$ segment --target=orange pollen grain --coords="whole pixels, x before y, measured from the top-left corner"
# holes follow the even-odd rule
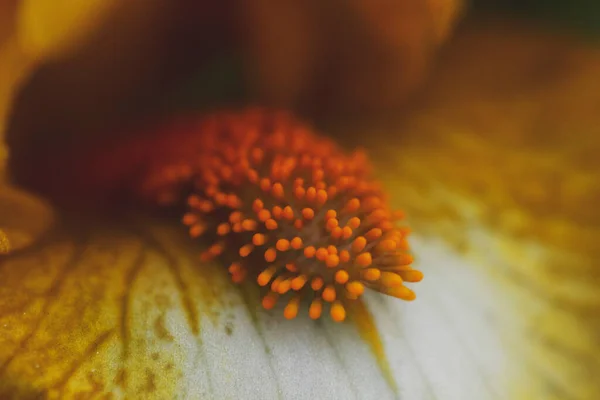
[[[301,238],[297,236],[291,240],[290,244],[293,249],[298,250],[302,248],[303,244],[303,242]]]
[[[274,206],[272,209],[272,213],[274,218],[277,219],[281,219],[281,217],[283,213],[283,209],[279,206]]]
[[[350,227],[352,229],[357,229],[360,225],[361,221],[360,218],[357,217],[353,217],[348,221],[347,226]]]
[[[298,276],[292,280],[291,285],[292,289],[295,290],[299,290],[303,288],[306,283],[308,278],[307,277],[306,275],[300,275]]]
[[[379,269],[375,268],[368,268],[370,269],[366,269],[363,273],[363,278],[368,281],[375,281],[379,279],[381,275],[381,271]]]
[[[349,226],[345,226],[342,230],[342,238],[344,239],[348,239],[352,236],[353,232],[351,228]]]
[[[317,319],[321,317],[323,306],[322,301],[319,299],[314,299],[311,304],[309,308],[309,317],[312,319]]]
[[[356,198],[353,198],[346,203],[345,210],[348,212],[355,212],[359,210],[360,206],[360,200]]]
[[[333,268],[338,266],[340,260],[338,255],[334,254],[328,254],[326,257],[326,266],[329,268]]]
[[[253,220],[249,219],[247,219],[242,222],[242,228],[246,231],[252,231],[256,229],[257,227],[257,222]]]
[[[267,178],[262,178],[260,181],[260,189],[266,192],[270,190],[271,188],[271,183],[269,179]]]
[[[293,220],[294,216],[294,214],[293,210],[290,206],[286,206],[283,210],[282,216],[287,220]]]
[[[363,294],[365,289],[363,284],[359,282],[355,281],[354,282],[350,282],[346,284],[346,290],[351,294],[355,296],[359,296]]]
[[[284,196],[284,190],[282,184],[278,182],[278,183],[273,184],[272,188],[271,190],[274,197],[279,198],[283,198]]]
[[[258,219],[262,222],[264,222],[271,218],[271,214],[269,210],[265,209],[262,209],[258,211],[257,215]]]
[[[365,238],[370,242],[374,241],[378,239],[382,236],[382,230],[378,228],[374,228],[370,230],[365,234]]]
[[[273,308],[276,304],[278,299],[278,295],[276,293],[270,292],[263,298],[262,302],[262,306],[266,309],[269,310]]]
[[[331,302],[335,301],[336,297],[336,292],[335,288],[331,285],[329,285],[323,290],[322,297],[326,302]]]
[[[378,250],[390,252],[396,250],[396,241],[387,239],[382,241],[377,245]]]
[[[227,223],[222,223],[218,225],[217,229],[217,233],[219,236],[223,236],[227,235],[230,231],[231,230],[231,226]]]
[[[257,233],[253,235],[252,241],[254,245],[258,246],[262,245],[266,242],[266,238],[264,234]]]
[[[242,257],[247,257],[252,251],[254,247],[252,244],[247,244],[243,246],[242,246],[239,251],[239,255]]]
[[[290,242],[286,239],[279,239],[276,243],[276,249],[283,252],[288,250],[290,247]]]
[[[305,194],[306,201],[311,202],[315,200],[316,198],[316,188],[314,187],[309,187],[306,191],[306,196]]]
[[[284,317],[287,319],[292,319],[296,317],[298,312],[300,300],[300,298],[296,296],[291,299],[288,303],[284,310]]]
[[[322,205],[326,203],[328,199],[328,196],[326,191],[322,189],[321,189],[317,191],[316,198],[318,204]]]
[[[302,210],[302,215],[304,219],[308,220],[312,220],[314,217],[314,210],[310,208],[305,208],[303,209]]]
[[[264,207],[264,204],[262,200],[258,198],[254,200],[253,205],[253,211],[258,214]]]
[[[351,246],[351,248],[354,253],[358,253],[362,251],[365,247],[367,243],[367,241],[365,237],[359,236],[353,242]]]
[[[339,221],[335,218],[331,218],[327,220],[326,225],[326,229],[330,231],[331,231],[339,225]]]
[[[340,270],[336,272],[335,277],[336,282],[340,284],[345,284],[349,279],[349,275],[347,271],[343,270]]]
[[[346,250],[342,250],[340,253],[340,261],[344,263],[348,262],[349,261],[351,257],[350,258],[350,253]]]
[[[342,228],[338,226],[339,227],[335,227],[331,232],[331,237],[335,239],[338,239],[342,237],[343,232]]]
[[[317,249],[316,253],[315,254],[316,258],[321,261],[325,261],[329,254],[329,253],[326,248],[320,247],[322,248]]]
[[[264,270],[258,275],[257,279],[257,283],[261,286],[265,286],[269,283],[276,271],[276,267],[272,266]]]
[[[304,188],[300,186],[294,189],[294,194],[297,199],[302,200],[304,197],[306,192]]]
[[[344,307],[340,301],[335,301],[330,310],[330,314],[332,318],[335,322],[342,322],[345,320],[346,316],[346,312]]]
[[[274,262],[277,256],[276,249],[272,248],[270,248],[266,250],[264,256],[266,261],[269,262]]]
[[[372,257],[370,252],[365,252],[356,257],[356,262],[359,266],[363,267],[367,267],[371,265],[372,263]]]
[[[182,219],[183,224],[188,225],[188,226],[191,225],[195,224],[198,220],[197,216],[195,214],[191,213],[186,213]]]
[[[314,246],[307,246],[304,250],[304,256],[307,258],[311,258],[315,256],[316,250]]]
[[[274,230],[278,228],[278,226],[277,222],[273,219],[267,219],[269,220],[265,221],[265,225],[268,230]]]
[[[380,281],[382,285],[389,287],[393,287],[400,286],[402,285],[403,281],[402,277],[400,275],[393,272],[383,271],[381,275]]]
[[[315,291],[319,291],[324,285],[324,283],[323,278],[320,277],[316,277],[312,279],[311,284],[311,288]]]

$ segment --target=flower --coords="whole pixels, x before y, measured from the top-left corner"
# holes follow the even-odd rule
[[[409,304],[372,294],[348,313],[348,321],[340,325],[326,319],[315,322],[303,314],[290,321],[260,308],[256,285],[234,286],[222,264],[198,261],[197,246],[170,216],[108,213],[98,216],[62,207],[56,225],[42,218],[49,206],[30,195],[3,187],[1,193],[0,222],[18,219],[22,232],[31,232],[19,251],[0,260],[0,398],[66,398],[111,396],[134,398],[376,398],[541,399],[598,398],[600,391],[593,375],[598,369],[598,260],[597,151],[598,53],[590,46],[514,26],[508,35],[505,28],[489,24],[468,29],[453,41],[429,88],[407,118],[380,125],[372,121],[363,127],[331,123],[327,131],[339,142],[364,145],[373,157],[377,174],[393,203],[406,210],[414,230],[412,241],[416,262],[428,276],[419,286],[419,299]],[[50,137],[56,143],[45,164],[43,159],[27,158],[20,139],[13,139],[14,180],[28,176],[22,171],[37,164],[28,188],[42,190],[42,183],[66,170],[57,170],[72,138]],[[23,123],[39,116],[40,108],[27,103],[27,91],[35,93],[36,81],[15,104],[9,130],[21,137],[27,130]],[[77,203],[83,194],[62,189],[64,195]],[[39,236],[51,224],[52,232]]]

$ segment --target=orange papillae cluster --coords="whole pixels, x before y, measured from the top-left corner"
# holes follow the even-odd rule
[[[267,290],[261,304],[267,309],[273,308],[280,297],[288,297],[284,312],[285,318],[294,318],[298,313],[302,298],[310,299],[309,316],[315,320],[320,317],[327,303],[332,319],[342,322],[346,316],[345,305],[361,296],[366,287],[405,300],[413,300],[416,296],[403,282],[420,282],[422,273],[409,267],[413,259],[407,253],[407,229],[396,227],[394,223],[402,214],[390,210],[377,183],[370,178],[367,160],[361,152],[347,156],[329,140],[318,136],[286,114],[251,110],[242,113],[214,115],[197,126],[199,139],[194,148],[185,150],[194,155],[193,162],[179,160],[160,167],[145,180],[144,192],[160,203],[174,203],[186,196],[189,210],[182,219],[192,237],[205,236],[214,242],[202,255],[203,261],[218,257],[226,262],[233,281],[237,283],[250,277]]]

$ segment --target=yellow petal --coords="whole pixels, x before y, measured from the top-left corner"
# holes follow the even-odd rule
[[[597,78],[600,61],[600,50],[572,41],[558,41],[553,36],[531,35],[514,28],[508,38],[505,29],[487,28],[470,31],[457,38],[421,107],[417,104],[400,132],[381,132],[368,138],[378,137],[381,142],[373,146],[381,175],[386,181],[396,205],[406,210],[416,231],[452,245],[469,260],[473,271],[450,268],[447,261],[431,259],[431,249],[421,246],[421,254],[426,281],[444,276],[443,284],[455,287],[454,294],[443,302],[454,323],[460,323],[468,309],[482,308],[480,318],[487,318],[508,345],[506,369],[520,378],[511,381],[512,398],[599,398],[600,390],[592,371],[600,370],[600,345],[597,334],[600,330],[600,274],[597,263],[600,258],[600,213],[597,202],[600,197],[599,125],[600,83]],[[467,273],[480,275],[492,282],[490,292],[471,297],[465,292]],[[484,337],[472,329],[464,329],[462,334],[469,343]],[[475,354],[487,351],[488,347],[483,343],[471,349]],[[418,298],[430,302],[430,294],[417,291]],[[489,312],[494,308],[506,310],[493,317]]]
[[[57,55],[84,40],[102,20],[115,1],[74,1],[70,0],[50,1],[27,1],[15,2],[13,6],[0,6],[0,85],[0,234],[3,238],[0,254],[22,248],[28,245],[47,229],[52,219],[52,210],[45,204],[28,195],[9,186],[6,168],[8,152],[4,137],[12,100],[20,86],[38,62],[47,57]]]
[[[87,1],[67,0],[25,0],[20,3],[17,18],[17,35],[19,44],[23,52],[32,58],[37,59],[58,54],[80,43],[103,22],[105,17],[116,4],[116,0],[91,0]]]
[[[352,324],[339,325],[329,321],[317,324],[305,315],[293,321],[287,321],[279,315],[270,315],[260,308],[254,288],[242,289],[230,283],[225,268],[198,262],[198,253],[178,225],[174,228],[153,223],[140,222],[126,229],[94,228],[78,226],[54,235],[43,245],[35,246],[24,253],[13,256],[0,266],[0,398],[17,398],[40,394],[53,398],[74,398],[78,396],[108,394],[130,398],[286,398],[314,398],[320,396],[350,398],[357,392],[367,397],[393,398],[394,390],[381,373],[369,343],[364,342]]]

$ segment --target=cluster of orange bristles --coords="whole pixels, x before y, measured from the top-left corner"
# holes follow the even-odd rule
[[[142,188],[146,196],[161,204],[175,204],[186,200],[189,211],[183,216],[183,223],[188,226],[190,235],[195,238],[203,235],[215,242],[200,256],[204,260],[219,258],[226,262],[233,281],[239,283],[250,277],[266,290],[261,304],[267,309],[273,308],[280,297],[287,296],[284,317],[295,318],[304,298],[309,298],[309,316],[315,320],[321,316],[326,305],[334,321],[344,321],[348,303],[357,299],[368,288],[405,300],[413,300],[416,296],[403,282],[420,282],[423,273],[411,268],[412,257],[406,253],[408,229],[395,227],[395,222],[403,216],[389,209],[379,185],[371,179],[367,161],[362,152],[346,155],[330,140],[320,137],[285,113],[250,110],[239,113],[211,115],[194,127],[195,142],[188,145],[185,151],[190,159],[175,159],[160,165],[144,180]]]

